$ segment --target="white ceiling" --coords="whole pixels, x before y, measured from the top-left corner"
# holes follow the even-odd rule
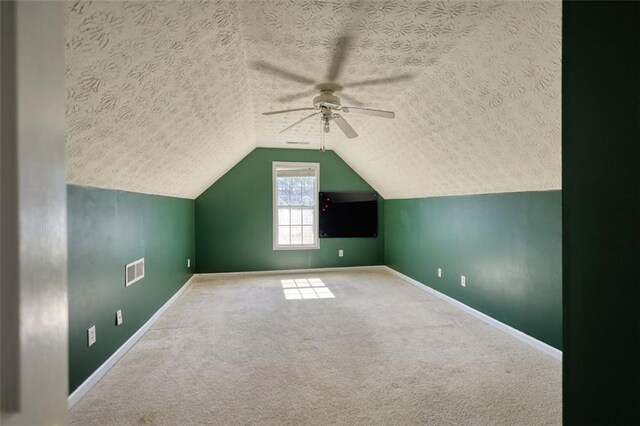
[[[339,1],[247,1],[130,2],[69,2],[67,8],[67,114],[69,125],[67,148],[68,179],[70,183],[166,195],[195,198],[256,146],[289,147],[285,141],[309,141],[309,148],[318,149],[321,135],[319,120],[309,120],[282,136],[277,132],[311,112],[263,116],[264,111],[311,106],[313,84],[289,81],[253,66],[259,60],[319,82],[324,81],[338,36],[350,30],[354,38],[338,82],[345,86],[343,92],[368,107],[395,110],[396,120],[343,114],[361,136],[348,140],[333,127],[325,142],[386,198],[555,189],[560,188],[560,107],[561,3],[536,1],[510,2]],[[385,85],[349,87],[350,82],[409,74],[414,78]],[[278,102],[277,98],[302,92],[310,93],[294,101]]]

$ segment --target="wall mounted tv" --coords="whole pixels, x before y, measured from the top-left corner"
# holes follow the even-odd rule
[[[319,192],[319,238],[354,237],[376,237],[378,228],[377,194],[373,192]]]

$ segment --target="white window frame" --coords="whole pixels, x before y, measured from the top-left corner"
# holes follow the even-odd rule
[[[273,250],[312,250],[320,248],[319,238],[318,234],[319,230],[319,193],[320,171],[320,164],[311,162],[272,162],[272,179],[273,227]],[[313,168],[315,172],[314,195],[315,193],[314,214],[314,244],[289,245],[282,245],[278,244],[278,215],[277,192],[277,176],[276,172],[278,168],[288,168],[286,167],[294,168],[298,167]]]

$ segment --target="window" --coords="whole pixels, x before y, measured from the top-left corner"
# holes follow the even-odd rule
[[[318,236],[318,197],[319,163],[295,163],[273,162],[273,185],[274,209],[273,216],[274,238],[273,245],[275,250],[298,249],[319,249]]]

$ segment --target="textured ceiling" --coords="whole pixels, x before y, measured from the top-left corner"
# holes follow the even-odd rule
[[[516,2],[332,1],[260,1],[67,3],[68,181],[72,183],[194,198],[256,146],[289,147],[285,141],[309,141],[309,149],[320,147],[320,120],[310,120],[280,136],[278,131],[311,113],[307,112],[262,117],[264,111],[311,106],[314,83],[324,82],[338,36],[349,30],[354,37],[338,82],[346,87],[342,93],[368,107],[394,110],[395,120],[343,113],[360,137],[346,140],[335,127],[326,137],[327,148],[333,149],[386,198],[554,189],[560,188],[560,106],[561,2]],[[251,66],[259,60],[307,77],[309,82],[290,81]],[[384,85],[357,86],[358,81],[396,76],[411,73],[411,79]],[[308,95],[285,103],[276,99],[307,91]]]
[[[67,144],[68,183],[190,198],[195,198],[255,147],[250,94],[235,4],[226,2],[209,3],[193,2],[96,2],[66,3],[66,68],[68,133]]]

